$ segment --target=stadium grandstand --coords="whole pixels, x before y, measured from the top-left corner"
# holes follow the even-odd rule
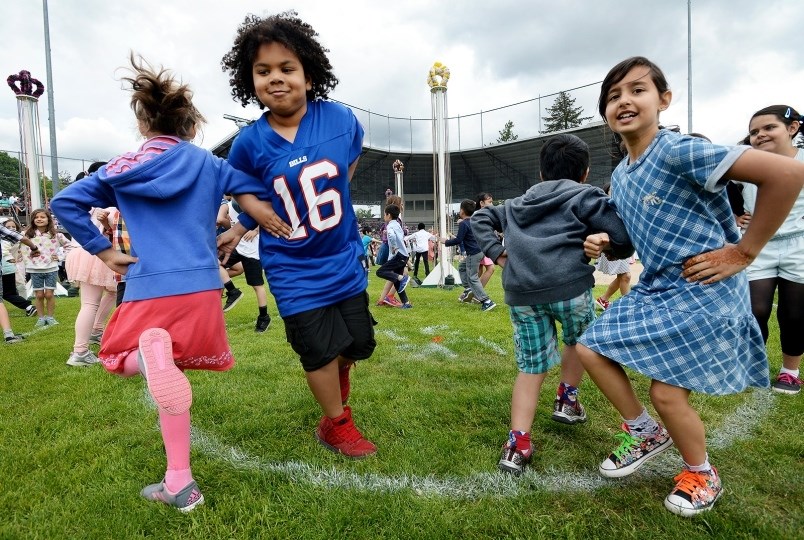
[[[557,133],[573,133],[589,145],[591,157],[589,184],[601,186],[608,181],[619,160],[614,157],[613,134],[601,120],[559,132],[540,133],[539,119],[531,115],[516,114],[523,136],[508,142],[484,141],[482,133],[483,122],[495,125],[489,118],[489,112],[483,112],[478,125],[472,126],[468,117],[449,117],[451,194],[453,204],[467,198],[473,199],[481,192],[490,192],[497,201],[518,196],[539,180],[539,152],[545,141]],[[433,225],[434,199],[434,161],[430,119],[396,118],[384,116],[347,104],[354,111],[366,131],[363,150],[351,186],[352,204],[376,207],[383,202],[386,189],[394,187],[393,162],[398,159],[405,165],[403,190],[406,223],[424,222],[428,226]],[[226,158],[237,133],[237,130],[211,149],[215,155]],[[479,134],[473,147],[462,148],[461,136],[466,143],[475,132]],[[250,122],[232,117],[240,127]]]

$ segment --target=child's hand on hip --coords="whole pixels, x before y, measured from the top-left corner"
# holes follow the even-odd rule
[[[753,261],[750,257],[739,250],[738,246],[734,244],[727,244],[719,249],[697,255],[687,260],[683,265],[682,277],[691,283],[699,282],[703,284],[710,284],[730,277],[745,269]]]

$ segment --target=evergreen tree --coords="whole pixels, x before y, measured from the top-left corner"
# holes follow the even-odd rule
[[[558,92],[558,94],[552,106],[547,108],[548,116],[541,118],[545,123],[542,133],[547,133],[559,131],[580,126],[584,122],[592,119],[594,117],[582,117],[583,112],[583,108],[574,106],[575,100],[565,91]]]
[[[499,131],[499,136],[496,142],[501,143],[514,141],[518,139],[518,135],[513,132],[514,123],[510,120],[505,124],[503,129]]]
[[[8,195],[12,193],[20,193],[20,172],[22,165],[18,159],[4,152],[0,152],[0,190],[4,195]]]

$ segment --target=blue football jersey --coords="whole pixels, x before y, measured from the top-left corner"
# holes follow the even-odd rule
[[[276,238],[264,231],[260,235],[260,258],[281,316],[287,316],[336,303],[366,291],[367,278],[363,263],[364,253],[350,194],[348,169],[358,158],[362,150],[363,129],[350,109],[335,103],[324,101],[307,102],[307,111],[300,123],[294,142],[287,141],[272,129],[265,114],[255,123],[242,129],[233,144],[228,159],[233,166],[263,180],[270,194],[269,199],[277,215],[292,226],[293,231],[289,239]],[[255,225],[250,217],[243,216],[242,222],[248,229]]]

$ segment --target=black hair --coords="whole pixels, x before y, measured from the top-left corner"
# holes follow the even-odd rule
[[[420,222],[417,226],[417,230],[424,230],[425,228],[425,224]]]
[[[397,220],[400,214],[400,207],[394,204],[390,204],[385,207],[385,214],[390,215],[392,219]]]
[[[87,174],[92,174],[94,173],[107,163],[108,162],[101,161],[97,161],[99,162],[94,162],[89,166],[87,170]]]
[[[798,134],[804,134],[804,117],[792,107],[785,105],[772,105],[759,110],[752,115],[751,120],[756,117],[760,116],[771,115],[775,116],[778,120],[788,127],[795,121],[799,122],[799,127],[797,132],[791,137],[794,138]]]
[[[192,93],[188,86],[177,81],[171,72],[161,67],[156,69],[141,57],[130,53],[130,59],[132,76],[121,78],[132,86],[131,107],[137,119],[147,131],[168,135],[174,135],[186,140],[191,140],[195,135],[197,125],[206,122],[204,118],[192,103]]]
[[[550,138],[541,148],[539,166],[542,179],[546,181],[551,180],[567,179],[581,182],[589,168],[590,159],[588,145],[575,135],[567,134],[561,134]]]
[[[493,198],[491,194],[486,192],[482,192],[477,195],[476,200],[476,210],[478,210],[482,207],[481,202],[488,198]]]
[[[82,171],[78,173],[77,173],[75,178],[74,181],[77,181],[82,179],[87,176],[87,173],[83,171]]]
[[[608,94],[612,86],[621,81],[633,67],[643,66],[648,68],[652,79],[660,95],[662,95],[670,89],[666,79],[662,71],[656,64],[644,57],[640,56],[634,56],[622,61],[609,70],[602,83],[598,103],[598,110],[601,117],[606,120],[605,112],[608,99]]]
[[[222,59],[221,64],[222,70],[228,74],[232,97],[244,107],[253,102],[261,109],[265,107],[256,94],[253,78],[253,65],[260,47],[264,44],[275,42],[282,44],[295,54],[301,62],[305,77],[309,78],[312,88],[307,91],[307,100],[311,100],[327,98],[329,91],[335,88],[339,81],[333,72],[327,54],[329,50],[323,47],[317,39],[318,33],[308,24],[299,19],[297,11],[291,10],[265,18],[251,14],[247,15],[237,30],[233,47]]]
[[[368,234],[371,232],[371,228],[367,226],[364,226],[362,229],[362,233],[364,234]]]
[[[464,213],[468,217],[472,216],[476,209],[476,203],[474,200],[466,199],[460,203],[460,208]]]

